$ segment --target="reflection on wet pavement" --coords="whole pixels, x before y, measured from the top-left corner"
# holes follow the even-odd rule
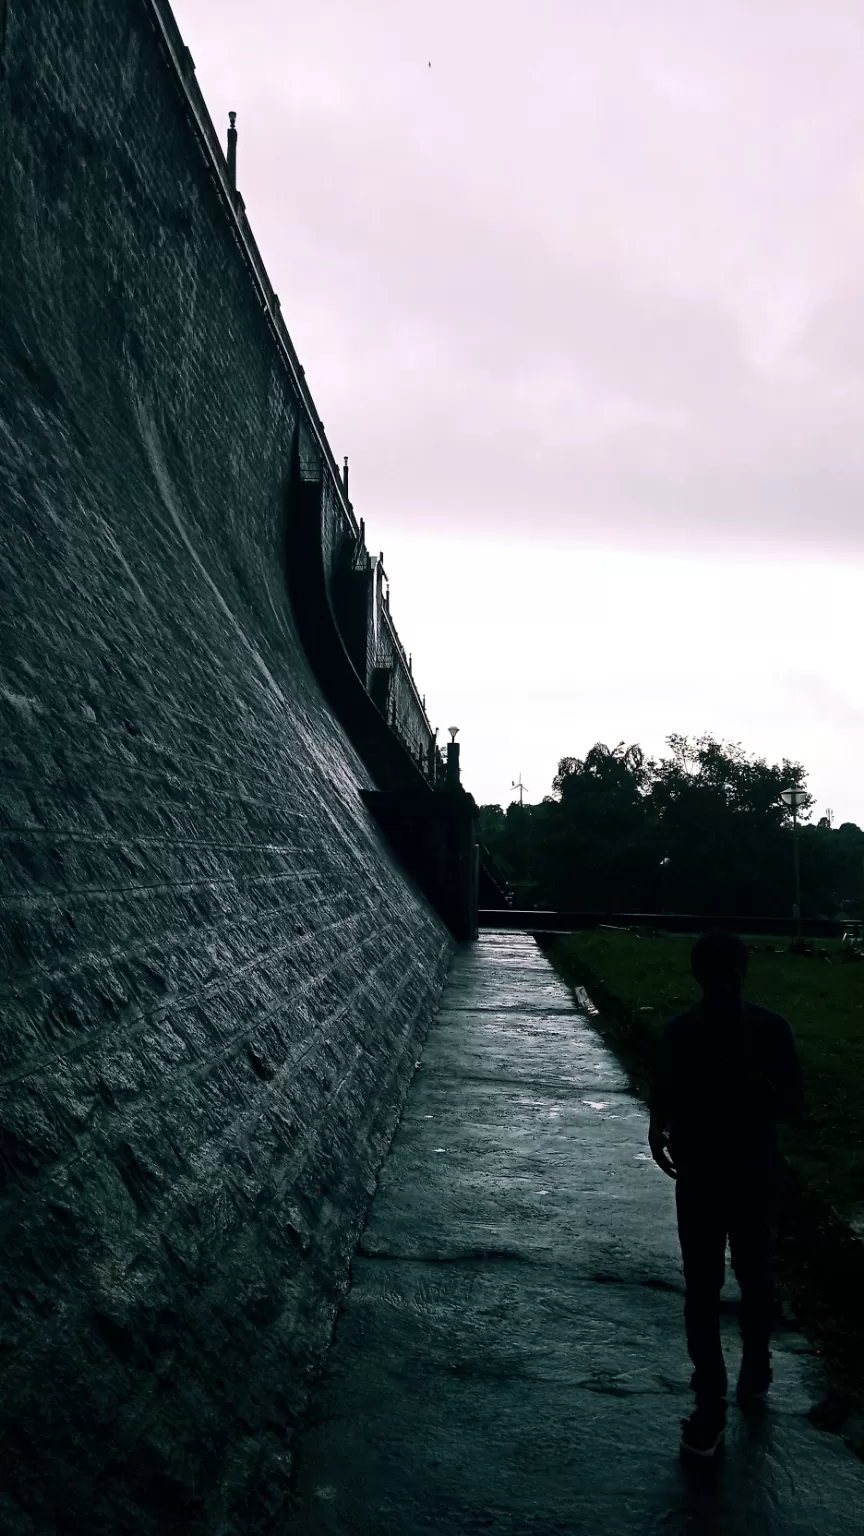
[[[298,1463],[300,1508],[289,1527],[305,1536],[450,1536],[483,1531],[502,1536],[544,1536],[559,1533],[612,1536],[851,1536],[862,1529],[864,1466],[836,1437],[818,1431],[805,1416],[822,1394],[818,1366],[801,1335],[787,1326],[774,1339],[775,1383],[767,1410],[755,1418],[730,1409],[725,1452],[715,1465],[688,1467],[678,1456],[678,1421],[691,1407],[672,1187],[646,1154],[647,1111],[629,1092],[624,1074],[532,941],[522,934],[488,935],[458,953],[355,1257],[352,1284]],[[732,1278],[724,1293],[724,1340],[733,1382],[740,1356]]]

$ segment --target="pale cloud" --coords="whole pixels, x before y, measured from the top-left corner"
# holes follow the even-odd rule
[[[862,749],[858,673],[839,684],[864,568],[864,56],[864,7],[856,0],[571,0],[324,0],[302,9],[271,0],[175,0],[175,10],[219,131],[238,110],[240,190],[336,455],[350,454],[353,497],[375,548],[404,549],[404,591],[393,576],[396,612],[429,693],[445,685],[483,738],[482,796],[492,794],[492,753],[520,768],[517,741],[545,736],[531,776],[547,789],[557,752],[584,750],[597,735],[636,736],[654,721],[655,749],[669,729],[737,730],[757,750],[801,756],[812,768],[815,793],[864,819],[856,765]],[[466,541],[481,541],[488,558],[474,562],[476,628],[457,657],[426,622],[422,582],[410,575],[418,539],[440,581]],[[548,630],[550,594],[539,571],[502,612],[488,574],[493,544],[519,565],[531,540],[572,573],[580,603],[559,633]],[[749,660],[731,680],[702,641],[705,626],[726,637],[731,618],[749,633]],[[695,634],[663,628],[681,597],[676,559],[700,560]],[[571,681],[546,684],[549,651],[572,632],[585,663]],[[529,683],[513,692],[513,659],[487,637],[518,629]],[[653,586],[656,602],[620,601],[622,574],[639,554],[647,558],[627,590]],[[787,669],[772,661],[760,604],[790,653]],[[514,740],[497,737],[490,699],[507,700]],[[586,628],[584,571],[591,570],[598,603]],[[484,681],[476,696],[466,694],[465,659]],[[762,576],[734,584],[735,564]],[[728,594],[747,589],[747,612]]]
[[[864,50],[864,10],[852,2],[617,0],[575,7],[566,0],[542,0],[528,8],[488,0],[349,4],[325,0],[301,13],[274,0],[178,0],[176,10],[219,127],[230,105],[240,113],[240,186],[336,452],[348,451],[368,519],[408,503],[416,526],[518,531],[527,515],[552,538],[632,548],[756,547],[775,540],[864,554],[864,390],[864,106],[857,64]]]
[[[676,556],[564,549],[539,543],[498,543],[413,536],[398,519],[384,529],[388,572],[393,580],[395,621],[411,635],[416,667],[434,723],[461,725],[466,782],[482,801],[508,803],[511,782],[521,770],[532,801],[550,792],[558,757],[583,754],[596,740],[639,742],[648,753],[661,753],[670,731],[694,735],[707,731],[777,762],[785,757],[805,763],[819,813],[830,807],[836,819],[864,823],[864,709],[861,704],[860,569],[848,563],[697,555]]]

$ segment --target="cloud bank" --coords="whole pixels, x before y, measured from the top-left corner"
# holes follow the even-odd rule
[[[510,535],[533,529],[552,541],[627,549],[864,552],[864,96],[860,89],[864,8],[837,0],[639,0],[608,0],[575,7],[566,0],[539,0],[529,8],[496,0],[322,1],[304,11],[270,0],[176,0],[175,9],[216,122],[238,110],[240,187],[335,451],[351,455],[355,496],[373,528],[375,512],[408,517],[414,529]]]

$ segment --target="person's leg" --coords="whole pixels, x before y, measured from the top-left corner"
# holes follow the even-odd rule
[[[694,1385],[697,1407],[718,1407],[725,1402],[727,1378],[720,1337],[719,1300],[725,1277],[726,1213],[722,1194],[714,1181],[682,1177],[676,1181],[676,1205],[685,1284],[685,1304],[684,1311],[688,1350],[694,1366]]]
[[[739,1389],[746,1395],[761,1395],[770,1383],[770,1348],[774,1295],[773,1254],[776,1219],[776,1189],[774,1180],[768,1171],[752,1170],[735,1191],[730,1202],[729,1231],[732,1265],[741,1290],[742,1375]]]

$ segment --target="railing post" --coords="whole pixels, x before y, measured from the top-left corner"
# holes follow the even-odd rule
[[[236,166],[237,146],[236,111],[229,111],[229,127],[227,135],[227,163],[229,179],[232,190],[236,190]]]
[[[447,746],[446,777],[448,788],[457,788],[460,784],[460,745],[453,739]]]

